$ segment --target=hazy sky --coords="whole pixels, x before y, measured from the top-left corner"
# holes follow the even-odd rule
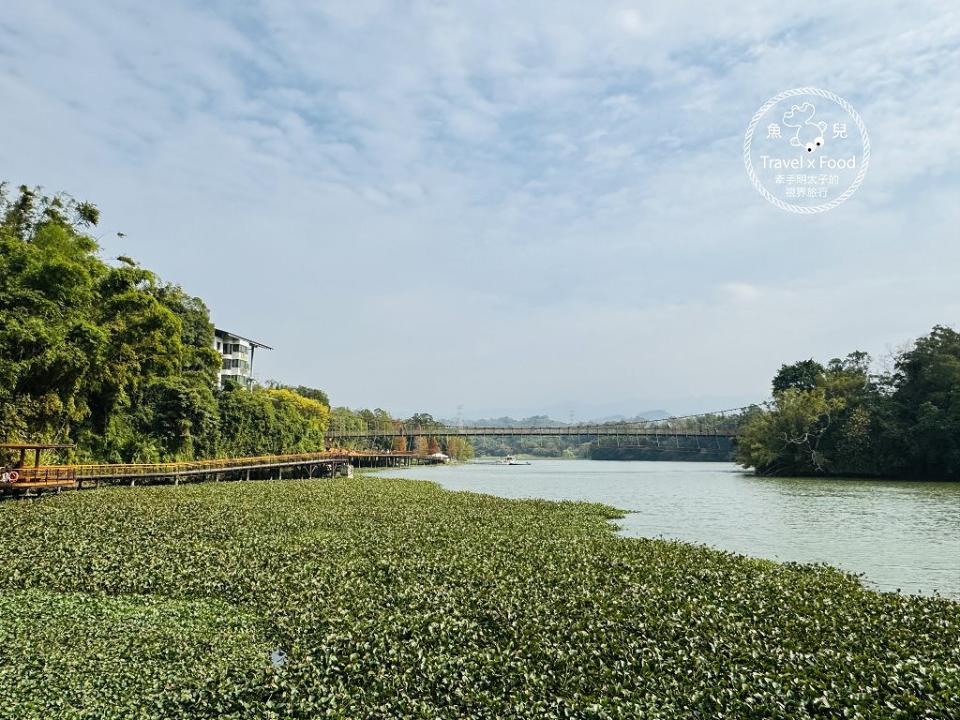
[[[103,256],[129,255],[207,302],[217,325],[273,345],[256,358],[260,378],[325,387],[335,403],[450,416],[462,404],[464,416],[548,414],[583,418],[657,408],[678,412],[734,406],[767,397],[770,378],[780,364],[813,355],[823,360],[859,348],[879,356],[941,323],[957,325],[960,317],[960,15],[955,2],[744,3],[452,2],[156,2],[7,0],[0,15],[0,179],[64,190],[101,206]],[[851,100],[869,127],[873,151],[870,171],[861,190],[844,206],[817,216],[792,215],[769,205],[748,182],[740,157],[745,126],[763,101],[783,90],[807,84],[827,88]]]

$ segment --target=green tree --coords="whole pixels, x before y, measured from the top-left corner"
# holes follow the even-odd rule
[[[215,395],[220,356],[213,348],[213,329],[206,306],[178,286],[167,284],[126,256],[113,266],[100,259],[98,245],[86,232],[100,219],[97,207],[62,195],[50,196],[23,186],[12,199],[0,185],[0,437],[8,441],[75,442],[77,457],[105,461],[159,461],[212,457],[222,453],[259,454],[321,449],[330,413],[323,392],[305,388],[306,395],[283,389],[240,394],[230,391]]]
[[[337,407],[331,411],[329,424],[330,432],[342,434],[364,435],[368,430],[367,423],[359,414],[345,407]],[[366,442],[360,438],[339,439],[337,443],[339,447],[356,449],[366,447]]]
[[[446,446],[445,450],[446,454],[455,459],[463,461],[468,460],[474,457],[474,448],[466,438],[458,436],[448,436],[446,439]]]
[[[960,334],[948,327],[935,326],[929,335],[919,339],[911,349],[901,354],[896,363],[893,381],[895,388],[892,399],[895,424],[886,427],[886,441],[899,448],[902,460],[896,470],[901,473],[909,472],[924,477],[934,477],[946,479],[960,479]]]
[[[819,473],[899,476],[960,480],[960,334],[948,327],[938,326],[897,357],[893,375],[870,375],[870,356],[860,351],[830,361],[825,368],[811,360],[783,366],[774,381],[774,402],[772,408],[748,413],[741,423],[737,440],[738,461],[763,473]]]
[[[230,387],[219,393],[220,438],[223,454],[230,456],[254,456],[319,451],[324,449],[324,437],[328,427],[330,411],[326,405],[286,389],[276,389]]]
[[[825,370],[823,366],[811,358],[788,365],[784,364],[774,377],[772,385],[774,395],[789,389],[809,390],[816,387]]]
[[[771,411],[754,413],[741,424],[737,442],[737,460],[745,465],[756,468],[760,472],[770,474],[804,474],[825,472],[830,462],[820,448],[824,435],[832,426],[834,414],[842,407],[842,400],[829,400],[823,388],[805,389],[790,388],[775,394],[774,407]]]
[[[310,399],[315,400],[329,408],[330,404],[329,398],[326,392],[322,390],[301,385],[295,386],[290,386],[277,383],[270,383],[270,386],[279,389],[289,389],[301,396]]]

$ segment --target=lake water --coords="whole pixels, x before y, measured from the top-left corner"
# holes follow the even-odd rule
[[[749,555],[783,561],[824,562],[864,576],[865,584],[876,589],[939,594],[960,600],[960,483],[906,482],[864,480],[760,478],[729,463],[642,462],[535,460],[528,466],[465,465],[431,466],[379,471],[383,476],[412,477],[434,481],[449,489],[487,493],[510,498],[570,499],[604,503],[629,512],[619,523],[625,535],[670,538],[705,544]]]

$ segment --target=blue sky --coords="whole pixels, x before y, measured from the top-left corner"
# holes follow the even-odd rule
[[[0,178],[69,192],[101,206],[103,255],[128,254],[207,301],[216,324],[275,346],[257,358],[260,378],[324,387],[335,403],[452,415],[460,404],[466,417],[547,413],[584,418],[660,407],[679,412],[733,406],[764,398],[779,364],[810,356],[826,359],[860,348],[882,358],[933,326],[958,319],[960,102],[960,13],[949,2],[751,3],[442,3],[338,2],[163,3],[12,0],[0,15]],[[820,216],[795,216],[768,205],[748,183],[740,157],[744,129],[758,106],[781,90],[810,85],[827,88],[853,102],[869,128],[874,152],[865,184],[847,204]]]

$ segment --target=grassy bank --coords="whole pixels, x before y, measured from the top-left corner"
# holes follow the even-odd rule
[[[617,513],[599,505],[506,500],[445,490],[424,482],[364,478],[352,480],[231,483],[91,491],[0,507],[0,717],[297,717],[490,717],[690,718],[695,717],[955,717],[960,703],[960,605],[936,599],[876,594],[836,570],[755,560],[679,543],[617,538],[606,521]],[[268,653],[279,646],[289,657],[274,669]]]

